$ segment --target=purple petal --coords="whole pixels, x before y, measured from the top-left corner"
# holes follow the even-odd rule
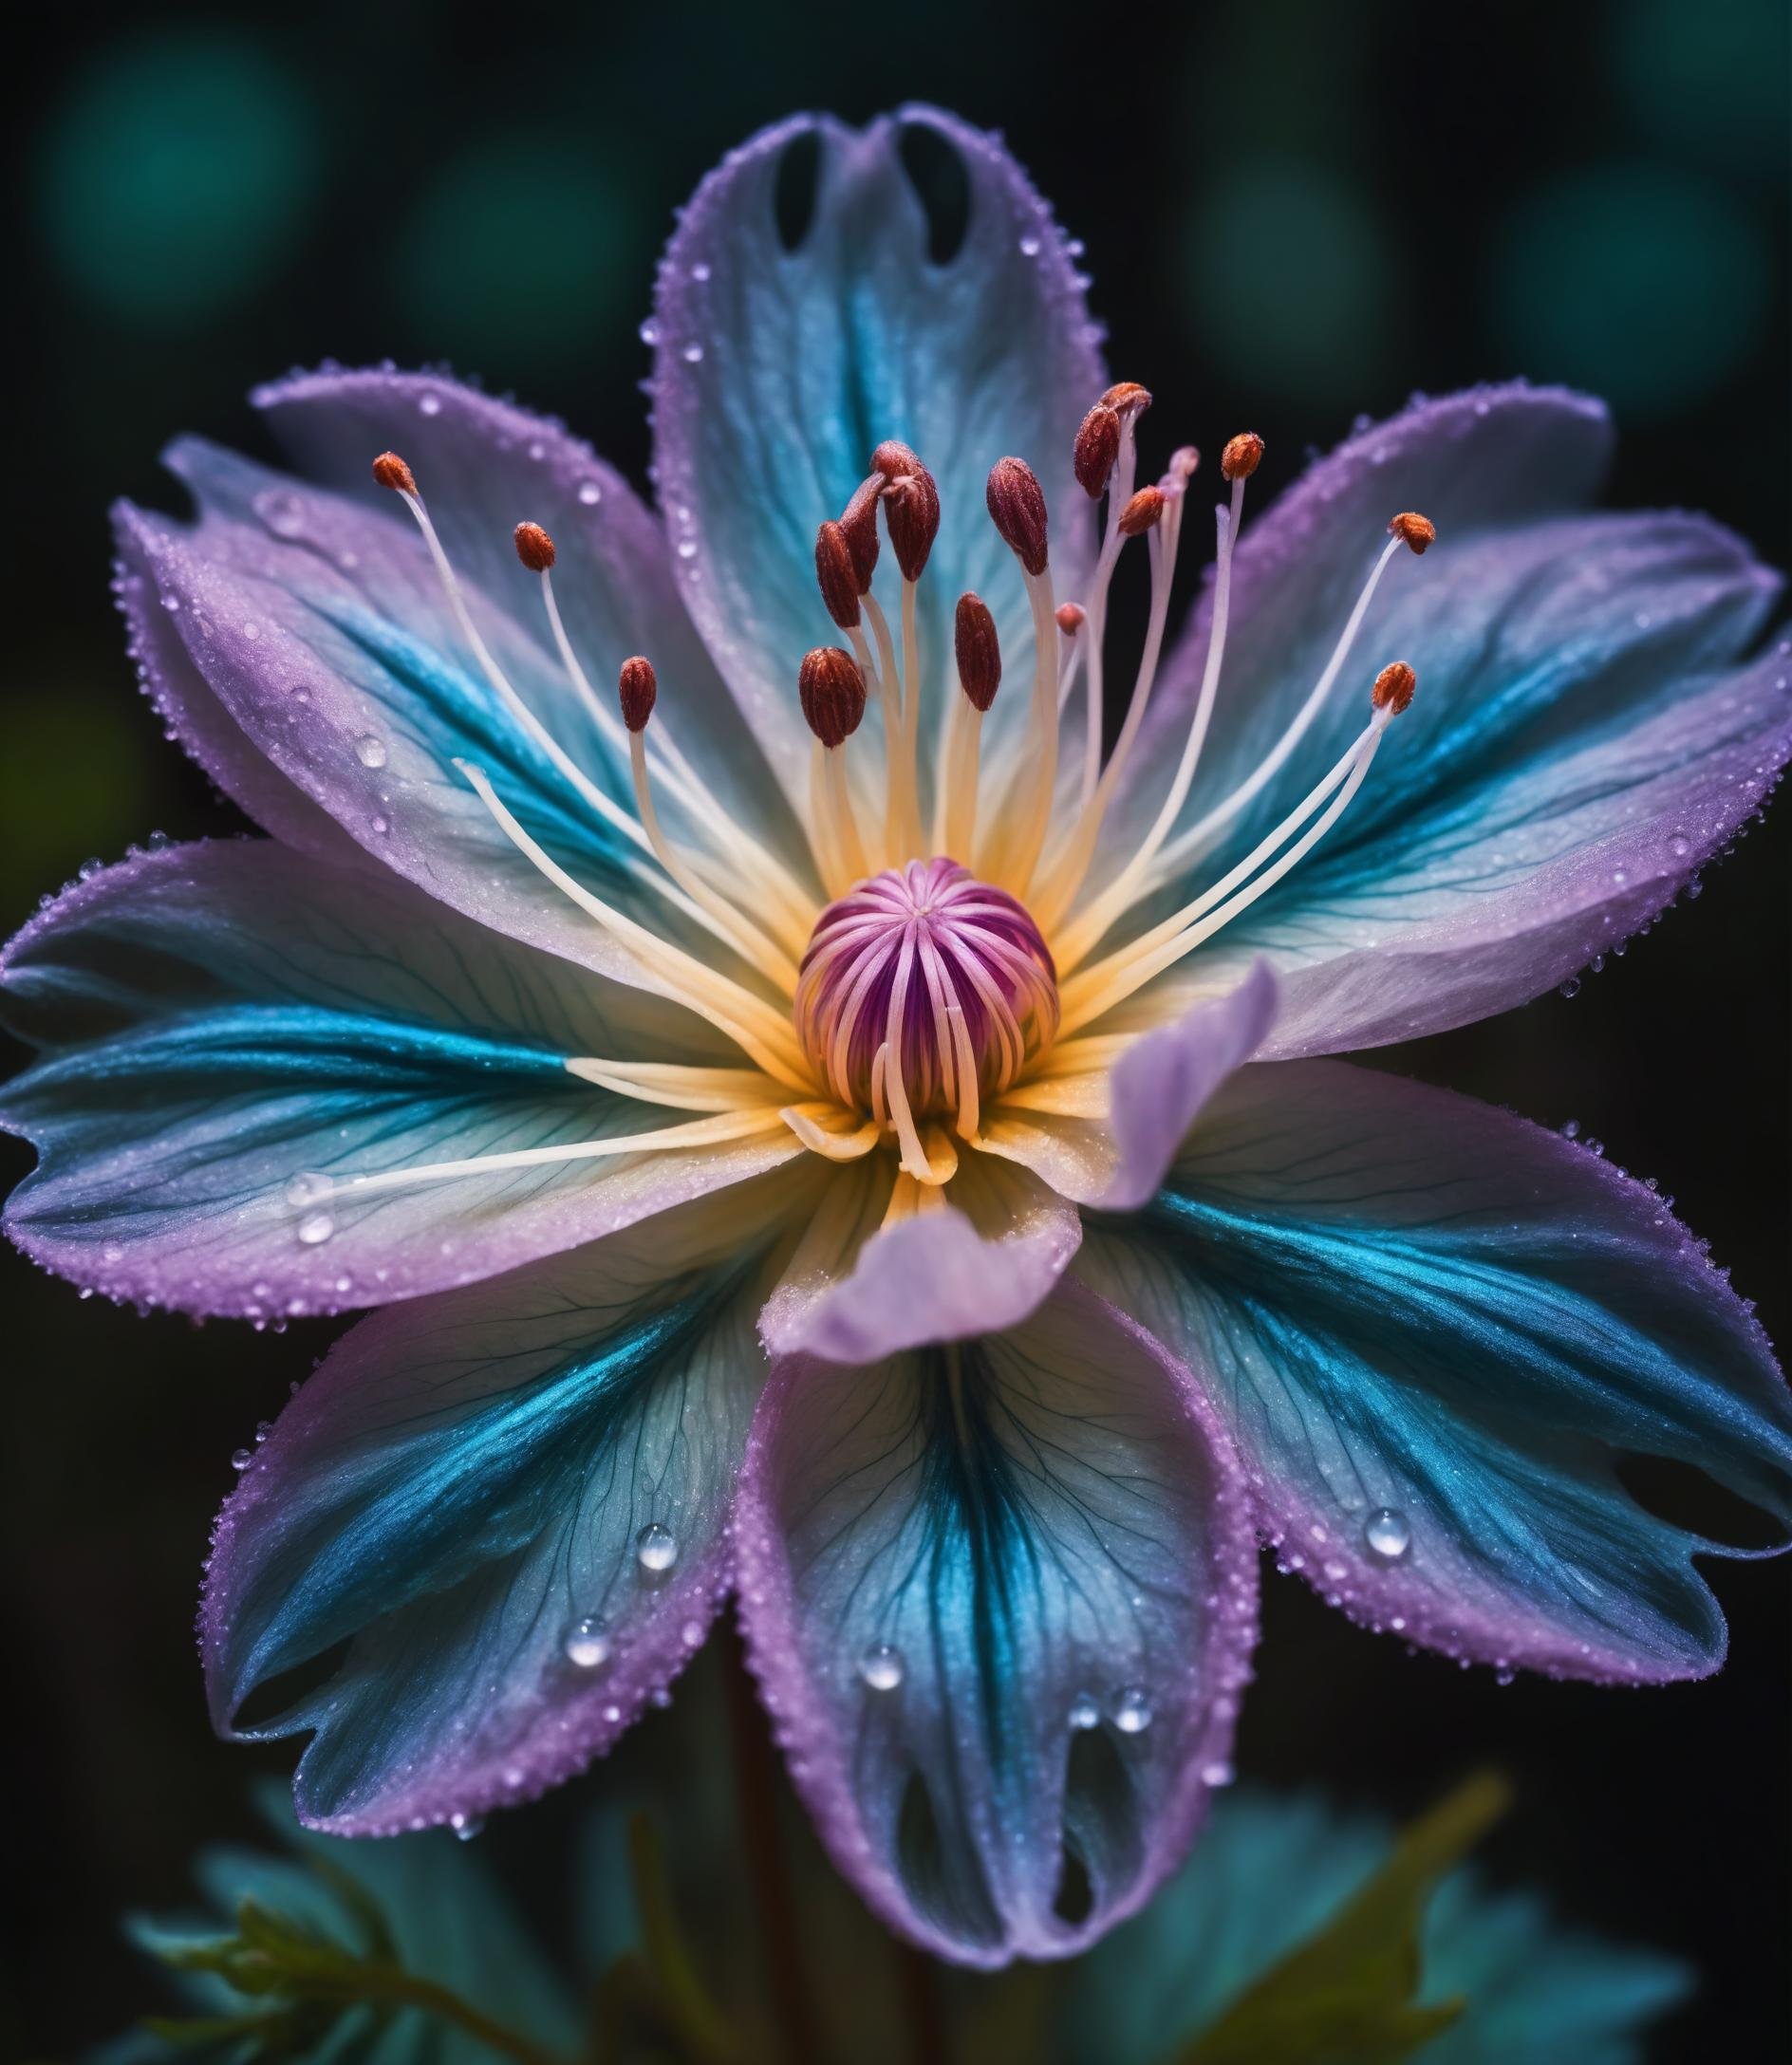
[[[730,1578],[727,1529],[735,1474],[764,1366],[752,1327],[762,1292],[766,1239],[742,1244],[739,1220],[703,1204],[577,1254],[366,1319],[345,1336],[278,1422],[219,1516],[201,1615],[202,1648],[216,1725],[242,1738],[310,1732],[294,1788],[303,1820],[340,1834],[389,1833],[532,1798],[603,1753],[695,1653]],[[294,1693],[291,1675],[342,1649],[325,1684]],[[243,1720],[250,1697],[288,1702],[273,1720]]]
[[[1256,1572],[1246,1510],[1228,1448],[1183,1369],[1140,1330],[1087,1293],[1066,1287],[1014,1333],[854,1369],[794,1358],[778,1365],[754,1424],[737,1517],[740,1591],[753,1663],[790,1755],[792,1774],[835,1862],[883,1920],[927,1949],[969,1965],[1073,1954],[1146,1900],[1191,1843],[1212,1787],[1225,1782],[1232,1727],[1255,1634]]]
[[[924,1345],[969,1338],[1017,1325],[1048,1296],[1081,1240],[1080,1221],[1073,1206],[1025,1171],[966,1155],[946,1193],[950,1203],[875,1231],[889,1190],[887,1168],[842,1172],[825,1195],[819,1217],[826,1222],[786,1274],[761,1317],[761,1335],[774,1355],[806,1354],[835,1363],[865,1363]],[[826,1257],[816,1256],[816,1240],[826,1241]]]
[[[1119,1164],[1108,1188],[1094,1202],[1109,1210],[1130,1210],[1146,1203],[1156,1193],[1198,1115],[1223,1081],[1260,1048],[1277,1014],[1278,984],[1266,962],[1258,962],[1234,993],[1215,1003],[1197,1006],[1175,1023],[1146,1035],[1128,1051],[1112,1070],[1111,1123]]]
[[[1693,1465],[1792,1529],[1792,1402],[1754,1319],[1653,1191],[1570,1143],[1465,1098],[1341,1064],[1310,1061],[1246,1069],[1221,1090],[1153,1206],[1123,1226],[1091,1226],[1076,1270],[1130,1311],[1188,1362],[1242,1449],[1263,1526],[1292,1567],[1353,1617],[1458,1656],[1570,1676],[1651,1683],[1708,1673],[1724,1656],[1723,1616],[1691,1557],[1723,1547],[1654,1516],[1625,1486],[1618,1466],[1652,1455]]]
[[[241,841],[152,851],[71,888],[12,940],[3,960],[8,1023],[45,1053],[0,1095],[0,1118],[37,1143],[41,1165],[14,1190],[5,1212],[8,1234],[47,1267],[118,1298],[261,1319],[385,1302],[512,1268],[792,1159],[796,1144],[782,1128],[728,1145],[526,1166],[356,1195],[353,1178],[497,1151],[656,1131],[677,1115],[612,1094],[569,1072],[568,1057],[630,1054],[714,1063],[730,1057],[718,1038],[691,1041],[692,1019],[667,1003],[476,926],[357,856],[345,866],[302,857],[271,842]]]
[[[1070,593],[1087,558],[1090,505],[1071,479],[1072,437],[1107,379],[1074,265],[1048,211],[999,142],[934,110],[915,106],[856,133],[827,118],[804,116],[759,134],[707,177],[685,212],[662,265],[656,307],[655,460],[687,606],[799,808],[810,746],[791,692],[796,657],[833,637],[814,584],[816,526],[842,512],[882,438],[906,441],[937,475],[943,522],[922,586],[922,679],[937,710],[950,688],[952,612],[959,593],[975,589],[995,613],[1010,675],[1026,679],[1032,629],[1017,565],[984,515],[984,475],[998,457],[1016,454],[1035,466],[1051,499],[1053,567]],[[905,133],[956,158],[967,185],[969,218],[961,247],[943,263],[929,255],[929,224],[899,148]],[[813,213],[795,248],[786,249],[776,222],[780,167],[793,148],[812,143],[819,155]],[[1025,695],[999,697],[988,724],[992,741],[1026,719]],[[886,549],[876,588],[894,621],[899,574]]]

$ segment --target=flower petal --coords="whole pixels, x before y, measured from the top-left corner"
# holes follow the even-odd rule
[[[978,1143],[988,1151],[1030,1167],[1059,1193],[1081,1203],[1115,1211],[1133,1210],[1154,1195],[1201,1110],[1223,1080],[1261,1048],[1278,1013],[1278,983],[1266,961],[1258,961],[1230,994],[1194,1005],[1177,1018],[1136,1038],[1109,1071],[1050,1077],[998,1104]]]
[[[1184,823],[1205,816],[1269,752],[1315,680],[1377,546],[1388,509],[1407,504],[1440,517],[1440,539],[1420,566],[1396,562],[1370,609],[1351,665],[1365,680],[1385,659],[1407,658],[1419,672],[1419,697],[1387,736],[1362,793],[1315,854],[1204,950],[1195,982],[1223,988],[1260,952],[1286,980],[1271,1053],[1296,1054],[1360,1047],[1437,1031],[1529,1000],[1649,921],[1759,806],[1792,744],[1792,703],[1783,652],[1739,675],[1733,664],[1758,630],[1778,585],[1735,538],[1702,519],[1675,514],[1542,520],[1589,477],[1601,436],[1571,399],[1507,390],[1433,405],[1357,440],[1320,466],[1241,545],[1226,668],[1211,742]],[[1363,699],[1341,682],[1287,765],[1163,901],[1170,905],[1241,858],[1361,729]],[[1118,860],[1162,787],[1139,788],[1110,846]],[[1137,764],[1149,768],[1176,747],[1166,734]]]
[[[1072,440],[1078,421],[1107,380],[1078,276],[1051,214],[999,142],[932,109],[912,106],[860,132],[808,115],[760,133],[704,180],[685,212],[661,269],[656,310],[655,459],[687,605],[790,793],[800,804],[810,748],[792,690],[799,655],[833,637],[813,581],[816,527],[840,513],[883,438],[908,442],[938,477],[942,525],[920,593],[924,694],[939,712],[952,685],[952,611],[961,591],[976,590],[996,614],[1010,675],[1023,681],[1030,667],[1031,624],[1017,564],[985,517],[984,476],[999,456],[1021,456],[1039,473],[1053,511],[1053,566],[1071,585],[1088,551],[1088,503],[1071,477]],[[962,170],[970,213],[961,246],[942,263],[930,255],[928,220],[902,153],[905,135],[946,149]],[[788,156],[810,147],[818,155],[812,215],[793,249],[779,236],[779,179]],[[999,698],[988,723],[992,740],[1026,717],[1026,695]],[[899,576],[887,549],[876,585],[893,619]]]
[[[1098,1299],[1067,1287],[1013,1333],[854,1369],[794,1358],[778,1366],[755,1422],[737,1518],[741,1591],[753,1662],[791,1753],[793,1777],[838,1866],[883,1919],[930,1950],[971,1965],[1073,1953],[1143,1902],[1188,1846],[1224,1761],[1255,1630],[1256,1564],[1235,1464],[1181,1366]]]
[[[794,828],[778,808],[775,785],[681,600],[665,530],[625,479],[560,424],[443,376],[382,369],[321,369],[269,383],[252,397],[275,436],[308,477],[334,493],[373,506],[383,522],[392,518],[391,498],[369,478],[373,455],[394,444],[411,464],[451,559],[462,578],[551,655],[538,579],[518,562],[512,532],[519,519],[540,523],[555,541],[555,596],[574,651],[599,696],[613,698],[621,660],[636,653],[651,657],[665,690],[657,723],[672,730],[737,822],[794,851]],[[453,654],[462,645],[431,574],[426,590],[436,608],[431,642]],[[546,717],[572,699],[558,662],[548,658],[538,714]],[[177,450],[177,470],[210,495],[218,484],[196,472],[187,443]],[[283,521],[292,522],[296,505],[282,504]]]
[[[1617,1466],[1635,1456],[1693,1462],[1727,1489],[1792,1523],[1792,1402],[1756,1323],[1652,1191],[1559,1138],[1465,1098],[1338,1063],[1308,1062],[1246,1069],[1221,1090],[1156,1202],[1133,1220],[1089,1224],[1078,1270],[1188,1360],[1242,1448],[1263,1527],[1316,1587],[1353,1617],[1458,1656],[1596,1679],[1662,1681],[1708,1673],[1724,1656],[1724,1621],[1691,1554],[1723,1548],[1652,1515],[1626,1489]]]
[[[140,1302],[259,1318],[379,1303],[505,1270],[772,1166],[797,1151],[784,1126],[711,1147],[553,1163],[357,1194],[342,1184],[356,1176],[501,1151],[659,1130],[686,1115],[618,1096],[569,1072],[568,1057],[625,1054],[715,1062],[731,1051],[669,1004],[476,926],[358,857],[345,866],[303,858],[271,842],[239,841],[151,851],[76,886],[31,922],[6,951],[4,976],[11,1029],[49,1051],[0,1094],[0,1120],[37,1143],[42,1163],[8,1200],[7,1232],[40,1261],[84,1285]]]
[[[388,1833],[522,1800],[570,1776],[610,1744],[697,1649],[730,1576],[726,1532],[735,1474],[764,1365],[752,1332],[772,1248],[794,1185],[775,1178],[752,1216],[707,1200],[610,1239],[483,1284],[371,1316],[348,1333],[283,1415],[221,1514],[201,1611],[202,1646],[215,1723],[241,1738],[311,1732],[295,1784],[302,1819],[336,1833]],[[272,1720],[243,1715],[250,1697],[287,1702]]]
[[[761,1316],[761,1335],[774,1355],[808,1354],[831,1362],[865,1364],[915,1348],[1001,1330],[1021,1321],[1047,1297],[1079,1245],[1081,1221],[1070,1204],[1025,1170],[964,1160],[945,1193],[949,1202],[884,1227],[880,1222],[890,1195],[889,1158],[879,1156],[835,1177],[809,1238],[798,1251]]]

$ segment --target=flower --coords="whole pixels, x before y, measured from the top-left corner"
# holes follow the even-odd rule
[[[144,853],[65,892],[9,950],[13,1021],[47,1052],[5,1101],[42,1158],[8,1209],[12,1237],[47,1265],[112,1296],[256,1320],[381,1306],[342,1338],[255,1452],[219,1519],[200,1619],[215,1719],[239,1737],[307,1732],[297,1802],[318,1829],[390,1833],[530,1798],[603,1752],[677,1674],[732,1589],[794,1777],[838,1865],[890,1925],[967,1963],[1073,1952],[1141,1905],[1188,1848],[1227,1757],[1254,1634],[1257,1538],[1355,1618],[1467,1660],[1633,1684],[1715,1669],[1724,1624],[1691,1555],[1715,1546],[1647,1512],[1616,1473],[1632,1454],[1681,1456],[1783,1519],[1792,1506],[1792,1411],[1760,1329],[1652,1189],[1521,1120],[1326,1056],[1456,1025],[1535,996],[1653,918],[1757,809],[1788,748],[1787,647],[1749,658],[1777,589],[1738,541],[1698,517],[1587,513],[1610,436],[1596,403],[1517,384],[1424,403],[1348,442],[1244,528],[1261,437],[1224,444],[1214,579],[1173,648],[1167,608],[1196,452],[1138,484],[1145,388],[1109,382],[1068,245],[1000,147],[930,110],[853,131],[808,118],[761,136],[704,181],[663,260],[651,332],[661,524],[564,430],[440,376],[323,369],[259,394],[302,478],[184,439],[169,457],[200,504],[196,525],[119,511],[120,594],[145,682],[169,729],[271,837]],[[1108,580],[1128,545],[1150,561],[1151,605],[1117,744],[1103,760]],[[963,243],[938,260],[897,146],[913,124],[956,149],[969,187]],[[787,241],[775,201],[787,149],[810,140],[820,160],[807,229]]]

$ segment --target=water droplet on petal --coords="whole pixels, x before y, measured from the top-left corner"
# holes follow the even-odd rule
[[[577,500],[586,507],[594,507],[602,500],[602,490],[600,484],[594,480],[587,480],[581,484],[577,492]]]
[[[1068,1715],[1070,1728],[1076,1732],[1087,1732],[1098,1726],[1101,1719],[1099,1703],[1092,1694],[1084,1693],[1078,1695],[1072,1704]]]
[[[429,419],[440,414],[442,404],[440,397],[433,393],[425,393],[419,400],[420,413]]]
[[[484,1816],[457,1813],[450,1816],[450,1825],[458,1840],[465,1842],[476,1838],[483,1831],[485,1825]]]
[[[608,1659],[611,1646],[607,1624],[600,1616],[587,1615],[574,1622],[567,1633],[563,1646],[568,1660],[580,1669],[591,1669],[601,1665]]]
[[[1559,985],[1559,993],[1565,998],[1572,998],[1577,995],[1581,988],[1580,977],[1569,977]]]
[[[311,1204],[327,1196],[333,1186],[330,1177],[315,1172],[303,1172],[292,1177],[284,1187],[284,1199],[289,1205],[298,1208]]]
[[[296,1230],[299,1241],[308,1246],[318,1245],[329,1239],[335,1230],[334,1220],[327,1212],[317,1211],[300,1220]]]
[[[678,556],[681,559],[688,561],[695,558],[699,549],[696,540],[685,537],[679,542],[676,549]]]
[[[363,766],[370,770],[378,770],[386,764],[388,754],[385,743],[378,735],[367,734],[355,740],[354,751],[357,758]]]
[[[655,322],[650,318],[643,321],[639,327],[638,334],[642,343],[650,347],[657,344],[659,337],[658,327]]]
[[[1234,1769],[1230,1763],[1223,1761],[1215,1761],[1204,1766],[1200,1774],[1203,1781],[1208,1788],[1221,1788],[1232,1783],[1235,1777]]]
[[[704,346],[699,342],[693,341],[688,343],[682,347],[681,356],[686,363],[695,364],[702,361],[704,354]]]
[[[893,1645],[882,1643],[868,1647],[859,1661],[859,1673],[865,1684],[873,1691],[886,1692],[894,1690],[902,1684],[905,1673],[905,1660],[900,1649]]]
[[[658,1574],[670,1570],[678,1559],[679,1546],[671,1531],[655,1521],[643,1528],[636,1538],[636,1554],[638,1562],[644,1571]]]
[[[239,1472],[246,1470],[253,1460],[252,1450],[245,1447],[236,1449],[232,1455],[230,1460],[232,1468]]]
[[[1018,249],[1023,256],[1031,258],[1038,255],[1042,248],[1041,240],[1037,234],[1029,233],[1021,236],[1018,241]]]
[[[1560,1128],[1560,1132],[1565,1139],[1572,1141],[1577,1140],[1581,1130],[1579,1122],[1576,1119],[1570,1118],[1563,1123]]]
[[[1375,1510],[1368,1516],[1364,1528],[1364,1538],[1371,1554],[1385,1562],[1397,1561],[1406,1554],[1410,1546],[1410,1528],[1405,1516],[1395,1509],[1386,1507]]]
[[[1691,849],[1691,842],[1684,833],[1676,832],[1670,836],[1669,844],[1670,851],[1676,857],[1685,857]]]
[[[1144,1731],[1151,1722],[1153,1712],[1148,1693],[1142,1687],[1132,1686],[1122,1689],[1115,1697],[1111,1716],[1114,1724],[1124,1734],[1136,1734]]]

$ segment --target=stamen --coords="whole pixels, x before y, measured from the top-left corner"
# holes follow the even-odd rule
[[[1264,440],[1254,432],[1232,437],[1223,450],[1221,464],[1222,474],[1228,482],[1247,478],[1255,473],[1261,461],[1265,449]]]
[[[750,880],[758,885],[770,905],[768,912],[789,949],[800,948],[812,920],[813,902],[777,860],[734,828],[731,819],[662,725],[655,727],[657,777],[718,850],[716,863],[700,853],[691,857],[694,867],[719,866],[727,881]],[[572,646],[558,608],[552,579],[555,552],[551,538],[540,526],[528,522],[515,527],[518,558],[540,576],[544,605],[553,640],[567,676],[607,749],[620,759],[628,753],[614,713],[596,693]],[[644,829],[619,811],[620,827],[638,846],[649,846]]]
[[[1231,794],[1167,846],[1154,870],[1149,866],[1187,792],[1187,784],[1173,789],[1154,827],[1130,865],[1078,923],[1076,930],[1082,947],[1092,944],[1138,894],[1168,878],[1189,861],[1210,851],[1222,833],[1276,775],[1311,726],[1327,698],[1346,662],[1385,570],[1403,542],[1411,544],[1405,530],[1390,525],[1394,534],[1379,553],[1329,659],[1299,711],[1269,754]],[[1216,582],[1215,642],[1223,638],[1219,586]],[[1436,531],[1427,519],[1416,517],[1428,543]],[[1074,965],[1076,956],[1071,939],[1065,943],[1066,964]]]
[[[1076,434],[1072,458],[1076,480],[1092,501],[1104,493],[1117,459],[1121,437],[1121,417],[1104,402],[1097,402],[1086,415]]]
[[[829,520],[818,528],[815,548],[815,569],[822,599],[831,617],[839,628],[849,631],[858,628],[861,619],[857,571],[848,535],[840,522]]]
[[[1118,529],[1123,537],[1129,538],[1141,535],[1157,526],[1163,517],[1166,498],[1161,489],[1148,485],[1138,490],[1128,501],[1118,517]]]
[[[1397,514],[1391,520],[1389,530],[1394,536],[1408,544],[1415,555],[1421,555],[1435,541],[1436,530],[1430,520],[1415,512],[1405,512]]]
[[[824,838],[849,879],[858,879],[869,872],[839,749],[862,721],[867,700],[865,678],[852,657],[838,647],[814,648],[805,656],[799,670],[799,696],[804,716],[822,749],[820,794],[817,799]]]
[[[695,1111],[719,1112],[757,1107],[782,1093],[760,1070],[663,1063],[646,1063],[594,1057],[573,1057],[565,1062],[566,1070],[580,1079],[639,1102]]]
[[[511,842],[546,878],[635,954],[644,970],[657,977],[665,994],[722,1031],[769,1074],[801,1092],[813,1088],[790,1024],[764,1001],[632,921],[589,891],[549,856],[500,800],[483,770],[458,758],[455,763]]]
[[[625,660],[619,673],[619,701],[629,739],[631,772],[638,813],[656,858],[683,891],[714,919],[736,950],[791,995],[796,983],[796,966],[752,921],[702,881],[671,846],[661,827],[649,782],[644,735],[657,698],[657,679],[651,663],[642,655]]]
[[[320,1197],[347,1198],[424,1182],[587,1160],[719,1144],[775,1130],[784,1122],[775,1107],[758,1110],[732,1112],[646,1133],[495,1153],[326,1181],[329,1189],[316,1193]]]
[[[1119,419],[1121,433],[1115,463],[1111,474],[1107,524],[1088,599],[1089,633],[1071,660],[1072,668],[1082,655],[1087,689],[1081,799],[1086,807],[1094,792],[1100,772],[1104,709],[1104,648],[1108,589],[1124,541],[1117,520],[1131,497],[1136,466],[1135,425],[1151,402],[1151,394],[1137,382],[1122,381],[1108,389],[1096,405],[1111,410]]]
[[[986,507],[999,533],[1018,558],[1026,574],[1036,578],[1045,574],[1048,562],[1048,515],[1042,489],[1033,470],[1022,460],[1011,456],[999,459],[989,473],[986,488]]]
[[[1412,670],[1402,661],[1382,669],[1372,691],[1372,718],[1344,755],[1291,814],[1224,877],[1184,908],[1065,986],[1060,1034],[1065,1038],[1112,1008],[1216,933],[1278,883],[1312,849],[1344,812],[1367,774],[1389,722],[1409,705],[1416,684]],[[1301,835],[1259,874],[1255,872],[1329,797],[1333,799]]]
[[[891,546],[906,583],[919,582],[940,528],[941,509],[937,482],[913,450],[894,438],[881,442],[871,456],[872,469],[884,478],[883,508]]]
[[[1057,693],[1056,622],[1048,557],[1048,514],[1043,491],[1031,467],[1010,456],[996,462],[986,483],[986,506],[999,533],[1020,560],[1033,621],[1035,647],[1035,686],[1033,705],[1036,760],[1032,777],[1033,798],[1019,837],[1004,865],[1017,896],[1026,896],[1048,829],[1056,783],[1057,753]]]
[[[957,858],[970,855],[975,840],[982,721],[996,696],[1001,674],[999,644],[995,623],[986,604],[968,591],[958,602],[955,623],[955,656],[963,699],[954,707],[943,789],[944,840],[938,842],[945,854]]]
[[[874,450],[870,464],[886,482],[882,499],[885,520],[903,578],[901,615],[903,649],[902,699],[902,744],[889,771],[890,862],[905,857],[897,849],[905,845],[913,854],[922,845],[917,753],[921,696],[916,589],[940,529],[941,508],[936,481],[916,454],[898,440],[887,439]],[[887,651],[887,629],[879,611],[872,619],[882,654]]]

